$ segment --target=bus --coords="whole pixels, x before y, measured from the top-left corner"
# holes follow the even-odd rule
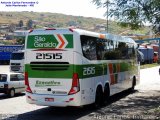
[[[68,28],[66,29],[41,29],[31,30],[26,37],[25,50],[25,75],[26,95],[26,99],[28,103],[38,105],[64,107],[69,106],[82,106],[92,104],[97,108],[98,108],[102,105],[107,103],[110,96],[125,90],[127,89],[134,90],[135,85],[139,83],[139,64],[137,60],[137,45],[133,39],[110,34],[103,34],[84,30],[80,29],[72,29]]]
[[[21,50],[25,47],[22,45],[0,45],[0,64],[4,65],[2,64],[8,64],[9,66],[10,59],[12,52],[19,51],[17,50]]]
[[[14,52],[11,54],[10,63],[10,71],[16,72],[20,72],[23,73],[24,71],[24,50],[21,50]]]

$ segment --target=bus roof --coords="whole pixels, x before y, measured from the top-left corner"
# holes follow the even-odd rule
[[[48,29],[39,29],[31,30],[29,31],[29,35],[38,35],[39,33],[40,32],[44,34],[52,33],[52,35],[54,30],[55,32],[55,29],[58,33],[62,33],[63,32],[64,34],[69,32],[73,33],[76,32],[81,35],[86,35],[100,38],[105,39],[109,39],[115,41],[113,40],[123,42],[134,43],[134,44],[136,43],[132,38],[121,36],[108,33],[99,33],[85,30],[81,29],[77,29],[76,27],[76,29],[68,28],[59,28],[53,29],[55,28],[50,28]],[[47,31],[49,32],[46,32]]]

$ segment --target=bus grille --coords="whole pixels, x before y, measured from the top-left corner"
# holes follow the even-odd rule
[[[20,66],[11,66],[11,71],[19,71],[20,70]]]
[[[11,65],[20,65],[20,63],[11,63]]]
[[[69,63],[67,62],[31,62],[30,65],[32,70],[36,70],[49,71],[63,70],[67,70],[69,67]]]

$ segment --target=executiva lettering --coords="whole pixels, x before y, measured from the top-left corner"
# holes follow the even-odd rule
[[[37,80],[35,86],[35,87],[39,87],[50,86],[60,86],[60,82],[52,81],[41,81]]]

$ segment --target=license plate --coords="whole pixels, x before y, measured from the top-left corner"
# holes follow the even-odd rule
[[[54,98],[45,98],[45,101],[49,102],[53,102],[54,100]]]

